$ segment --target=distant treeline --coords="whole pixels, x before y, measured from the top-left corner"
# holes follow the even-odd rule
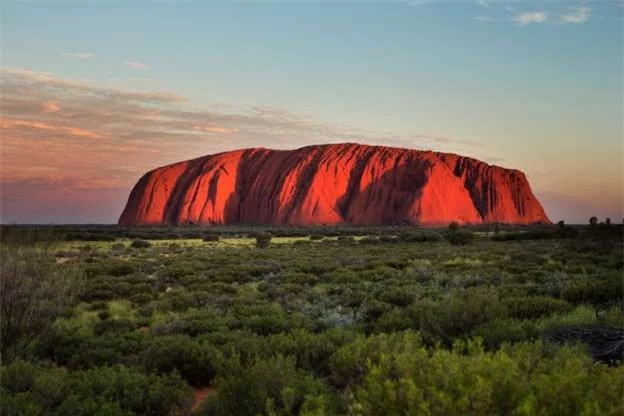
[[[38,241],[114,241],[118,239],[144,239],[148,240],[183,239],[201,239],[209,235],[216,235],[222,237],[254,237],[259,234],[268,233],[275,237],[300,237],[315,236],[326,237],[349,236],[395,236],[407,241],[431,241],[434,235],[443,235],[454,227],[426,228],[405,225],[399,226],[290,226],[247,225],[223,226],[164,226],[122,227],[114,225],[12,225],[0,225],[0,241],[5,244],[16,243],[26,243]],[[489,224],[459,227],[462,231],[475,233],[475,237],[490,238],[498,241],[573,238],[583,235],[608,236],[621,238],[624,231],[622,224],[566,225],[561,223],[552,225],[523,225]],[[381,239],[387,243],[393,239]]]

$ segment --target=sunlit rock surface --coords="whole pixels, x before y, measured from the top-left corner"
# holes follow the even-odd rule
[[[416,224],[426,226],[445,225],[453,221],[461,223],[511,223],[516,224],[551,223],[534,195],[524,174],[520,171],[486,164],[478,160],[451,154],[348,143],[310,146],[294,150],[274,150],[262,148],[243,149],[211,155],[155,169],[145,174],[134,187],[119,221],[119,225],[215,225],[240,223],[286,225],[383,224]]]

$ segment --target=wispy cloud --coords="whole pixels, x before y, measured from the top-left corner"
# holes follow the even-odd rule
[[[140,61],[136,60],[127,60],[123,63],[127,66],[133,69],[144,70],[148,69],[151,67],[150,66]]]
[[[484,7],[489,8],[491,7],[491,3],[490,0],[476,0],[476,3],[481,6]]]
[[[573,23],[578,24],[586,22],[591,16],[592,9],[588,7],[579,7],[574,10],[561,16],[560,20],[565,23]]]
[[[17,131],[24,133],[29,130],[42,130],[53,136],[50,137],[56,137],[68,135],[93,139],[99,139],[103,137],[99,134],[88,130],[71,126],[59,125],[52,123],[40,121],[13,119],[4,118],[0,120],[0,129],[5,133],[11,134]]]
[[[520,26],[526,26],[532,24],[539,24],[547,22],[547,13],[544,11],[535,11],[533,12],[521,13],[513,16],[512,20]]]
[[[28,69],[10,68],[1,68],[0,73],[3,77],[0,81],[3,81],[3,98],[0,104],[13,97],[23,101],[25,97],[19,94],[20,89],[25,92],[31,91],[34,96],[41,95],[45,92],[49,93],[49,99],[53,100],[60,95],[67,95],[73,98],[74,96],[88,94],[95,98],[144,102],[159,103],[172,103],[186,101],[182,96],[165,92],[142,92],[103,87],[79,81],[61,79],[48,72],[38,71]]]
[[[217,125],[198,125],[193,127],[193,129],[199,131],[209,133],[228,135],[235,133],[239,130],[236,128],[225,127]]]
[[[64,52],[59,54],[61,55],[61,56],[84,60],[95,58],[97,56],[93,53],[87,52]]]

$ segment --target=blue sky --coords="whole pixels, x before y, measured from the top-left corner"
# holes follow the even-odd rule
[[[45,125],[35,125],[36,131],[55,132],[55,141],[43,141],[35,134],[5,133],[16,141],[3,148],[3,221],[115,221],[132,184],[146,168],[222,150],[251,146],[292,148],[313,142],[353,141],[455,152],[525,171],[551,218],[583,223],[591,215],[618,217],[623,214],[622,143],[622,37],[624,9],[620,1],[540,2],[510,1],[416,1],[408,2],[131,2],[2,2],[1,58],[7,92],[27,79],[34,92],[47,89],[38,109]],[[189,128],[166,126],[154,136],[134,134],[126,145],[137,146],[118,155],[100,142],[77,141],[69,125],[92,133],[91,138],[107,137],[119,126],[101,114],[129,103],[105,101],[121,91],[158,92],[181,98],[164,103],[141,102],[142,111],[153,107],[160,120],[180,111],[213,121]],[[3,117],[11,117],[13,129],[34,128],[14,120],[33,119],[32,102],[22,103],[16,98],[4,102]],[[38,205],[55,209],[28,211],[27,186],[48,189],[52,199]],[[76,169],[63,170],[62,161],[46,163],[47,155],[59,153],[66,142],[78,160]],[[69,118],[60,118],[69,101],[103,107],[91,114],[75,110]],[[72,206],[54,200],[55,186],[63,189]],[[80,203],[96,195],[105,195],[109,205]],[[141,145],[155,150],[147,156],[139,150]],[[89,149],[97,149],[81,166]],[[78,182],[78,191],[66,190]],[[90,102],[95,92],[103,96]]]

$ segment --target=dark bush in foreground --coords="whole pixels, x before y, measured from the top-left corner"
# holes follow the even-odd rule
[[[271,242],[272,238],[272,235],[267,233],[259,233],[261,234],[257,234],[255,238],[256,240],[255,245],[256,243],[256,247],[261,248],[265,248],[269,246]]]
[[[450,232],[446,234],[446,239],[450,244],[457,245],[465,245],[471,242],[476,238],[473,232],[466,230],[457,230],[459,231]]]
[[[354,394],[347,399],[350,414],[370,415],[393,414],[420,414],[419,409],[427,409],[427,414],[438,415],[542,414],[546,415],[619,414],[624,410],[621,394],[624,384],[624,367],[611,368],[595,364],[578,346],[557,348],[541,342],[505,346],[497,352],[486,352],[478,342],[457,342],[451,351],[442,349],[428,350],[420,345],[414,335],[409,333],[404,335],[383,335],[359,340],[342,348],[333,356],[332,369],[343,377],[341,383],[351,386]]]
[[[140,239],[136,239],[131,243],[131,247],[137,249],[144,248],[148,248],[152,246],[152,243],[149,241]]]
[[[523,231],[509,232],[505,232],[494,235],[492,238],[497,241],[511,241],[534,240],[552,239],[557,237],[574,236],[574,230],[569,227],[563,227],[556,230],[552,229],[540,229]]]
[[[552,314],[568,312],[571,309],[571,305],[564,300],[552,298],[550,297],[541,296],[537,297],[516,297],[505,299],[503,304],[507,309],[507,313],[511,318],[529,319],[533,319]]]
[[[154,338],[147,349],[144,356],[144,365],[147,370],[154,370],[160,374],[165,374],[177,371],[188,383],[198,386],[202,386],[210,384],[216,373],[216,368],[220,360],[222,360],[220,352],[208,343],[200,343],[185,335],[171,335]]]
[[[438,233],[434,231],[420,230],[421,231],[403,233],[398,236],[399,239],[406,242],[434,242],[443,240],[443,237]]]
[[[122,366],[97,368],[86,371],[69,372],[62,369],[45,367],[23,362],[16,362],[9,366],[2,368],[2,397],[0,412],[4,415],[37,415],[50,414],[68,416],[109,415],[129,415],[138,414],[160,416],[184,414],[190,410],[190,391],[178,375],[168,375],[160,377],[153,374],[142,374],[138,370]]]
[[[228,415],[253,416],[262,414],[287,415],[296,415],[302,413],[311,415],[318,414],[328,414],[324,412],[316,413],[320,410],[330,411],[330,414],[336,414],[326,407],[326,401],[322,396],[327,394],[328,390],[324,383],[297,369],[293,358],[279,355],[268,360],[257,361],[247,368],[242,368],[234,363],[226,375],[215,380],[219,393],[205,404],[208,414],[221,415]]]

